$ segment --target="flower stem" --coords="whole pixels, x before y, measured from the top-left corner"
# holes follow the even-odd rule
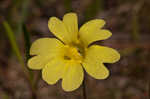
[[[83,94],[83,99],[87,99],[86,88],[85,79],[84,79],[82,87],[84,88],[82,88]]]
[[[150,78],[148,81],[148,99],[150,99]]]

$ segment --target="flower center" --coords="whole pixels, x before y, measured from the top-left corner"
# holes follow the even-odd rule
[[[65,48],[64,59],[67,60],[75,61],[81,63],[82,61],[83,56],[82,58],[82,53],[80,53],[80,51],[78,47],[73,46],[65,45]]]

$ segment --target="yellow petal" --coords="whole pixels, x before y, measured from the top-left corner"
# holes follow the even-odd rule
[[[87,49],[85,56],[85,58],[83,62],[83,66],[88,74],[97,79],[104,79],[108,77],[109,76],[109,72],[105,66],[102,64],[106,62],[107,63],[113,63],[119,60],[120,56],[118,52],[111,48],[99,46],[98,45],[95,45],[91,46],[91,47]]]
[[[69,17],[67,22],[67,19],[65,18],[64,17],[65,23],[60,20],[59,19],[55,17],[51,17],[49,20],[48,25],[49,28],[52,33],[61,40],[65,43],[68,44],[70,43],[74,40],[75,36],[74,38],[74,33],[70,33],[70,29],[69,28],[69,32],[67,27],[68,25],[69,24],[73,22],[71,22],[69,23],[68,21],[73,21],[71,16],[71,20]],[[67,14],[65,17],[68,16]]]
[[[113,63],[117,62],[120,58],[120,54],[114,49],[107,47],[96,45],[94,45],[89,48],[88,49],[87,53],[87,57],[94,57],[98,60],[103,63]]]
[[[82,84],[83,78],[84,75],[82,66],[79,64],[70,64],[66,65],[68,66],[65,72],[64,76],[62,80],[62,88],[66,91],[72,91],[78,88],[80,88],[78,87]]]
[[[49,84],[54,84],[61,78],[62,78],[64,71],[65,65],[66,65],[64,61],[60,60],[53,60],[47,64],[43,69],[42,72],[42,76],[43,80],[44,80]]]
[[[39,56],[35,56],[29,59],[28,63],[27,63],[29,68],[32,69],[38,69],[36,70],[41,69],[47,64],[47,63],[51,61],[51,56],[43,56],[37,55]]]
[[[86,59],[86,60],[83,64],[83,66],[88,74],[92,76],[93,78],[98,79],[105,79],[109,76],[109,72],[107,68],[101,63],[98,61]]]
[[[66,27],[68,32],[69,32],[69,34],[73,41],[75,41],[77,39],[78,31],[78,24],[77,15],[74,13],[68,13],[64,15],[63,20],[64,23]]]
[[[100,29],[104,26],[105,22],[104,20],[98,19],[94,19],[96,20],[92,20],[86,23],[80,28],[79,32],[79,36],[81,40],[85,45],[86,46],[87,46],[91,43],[95,41],[107,39],[108,38],[112,35],[110,31],[102,29]]]
[[[30,55],[41,55],[45,54],[43,55],[52,54],[50,55],[54,54],[57,54],[60,49],[61,51],[62,46],[64,46],[60,41],[54,38],[43,38],[36,40],[32,45],[30,49]]]

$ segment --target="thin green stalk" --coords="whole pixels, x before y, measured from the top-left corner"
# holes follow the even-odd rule
[[[23,27],[24,40],[25,44],[25,48],[26,60],[26,64],[28,60],[30,57],[31,57],[29,53],[31,44],[30,41],[30,34],[27,29],[25,24],[24,23],[22,29]],[[33,72],[29,70],[27,71],[29,71],[31,80],[33,80]]]
[[[82,85],[83,89],[82,87],[83,99],[87,99],[86,88],[85,78]]]
[[[21,10],[21,16],[20,14],[21,18],[20,17],[19,21],[17,25],[18,29],[17,27],[17,32],[20,33],[24,32],[22,31],[22,27],[28,16],[29,10],[28,12],[30,1],[31,0],[22,0],[21,4],[20,2]]]
[[[24,23],[22,28],[23,28],[24,39],[25,43],[25,47],[26,59],[26,63],[30,57],[29,51],[30,49],[31,44],[30,41],[30,34],[27,29],[25,24]]]
[[[16,42],[16,39],[12,30],[9,25],[7,21],[5,21],[4,20],[3,25],[6,31],[7,36],[9,40],[13,50],[16,55],[19,62],[20,62],[23,69],[24,71],[25,69],[24,60],[23,59],[20,52]]]
[[[150,99],[150,79],[148,79],[148,99]],[[150,77],[150,72],[149,75]]]
[[[132,35],[131,33],[133,39],[136,44],[139,43],[140,37],[140,27],[139,20],[140,16],[138,15],[140,15],[140,11],[141,11],[145,4],[145,0],[142,0],[138,2],[134,5],[132,13],[132,20],[131,18],[132,22],[132,33],[131,31]]]
[[[136,14],[133,15],[132,24],[133,29],[132,33],[132,37],[135,42],[138,42],[139,40],[140,35],[139,34],[139,28],[138,15]]]
[[[18,46],[17,45],[16,39],[13,31],[7,21],[3,21],[3,25],[6,31],[6,33],[12,47],[13,52],[14,52],[17,57],[17,58],[21,65],[23,71],[27,80],[29,80],[29,82],[31,85],[32,87],[32,83],[31,76],[30,77],[29,72],[27,68],[26,69],[25,64],[20,51]]]
[[[31,44],[30,41],[30,34],[27,29],[25,23],[26,20],[29,14],[29,10],[28,12],[30,4],[30,0],[23,0],[21,5],[22,7],[22,11],[21,16],[22,16],[20,20],[20,24],[17,25],[21,27],[20,28],[21,32],[23,32],[25,44],[25,48],[26,60],[26,64],[27,62],[30,57],[30,56],[29,52]],[[32,93],[32,99],[36,99],[36,84],[34,82],[34,75],[32,71],[28,69],[28,72],[30,76],[30,81],[29,86],[31,87]],[[18,29],[19,31],[19,28]]]

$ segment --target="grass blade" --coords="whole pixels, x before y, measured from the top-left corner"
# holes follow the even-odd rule
[[[21,53],[18,46],[17,45],[16,39],[14,33],[11,28],[7,21],[4,21],[3,23],[4,29],[5,27],[6,33],[7,35],[13,50],[16,55],[18,59],[21,64],[24,74],[25,72],[25,76],[29,81],[29,83],[33,94],[33,96],[35,92],[33,82],[33,77],[32,72],[29,71],[25,66],[24,60],[23,59],[21,55]],[[28,44],[28,50],[30,46],[29,43],[30,45],[29,38],[28,36],[30,36],[26,34],[26,41],[27,39],[26,43]]]
[[[22,28],[23,28],[24,39],[25,43],[25,50],[26,56],[26,60],[27,62],[30,57],[29,51],[30,49],[31,44],[30,41],[30,36],[29,32],[28,32],[25,24],[24,23]]]
[[[30,77],[28,69],[25,67],[25,64],[20,51],[18,46],[16,40],[14,33],[11,28],[7,21],[3,21],[3,25],[6,31],[6,33],[12,47],[13,52],[14,52],[17,57],[17,58],[20,63],[22,67],[22,69],[25,74],[26,78],[30,81],[31,81],[31,77]]]
[[[19,62],[23,65],[24,65],[24,61],[22,57],[16,42],[16,39],[14,34],[10,26],[6,20],[5,22],[4,20],[3,25],[6,31],[7,36],[9,40],[13,50],[16,55]]]
[[[24,39],[25,45],[25,49],[26,59],[26,63],[30,57],[31,57],[29,53],[30,51],[30,45],[31,47],[30,38],[30,34],[27,29],[25,24],[24,23],[22,28],[23,28]],[[34,76],[32,71],[30,69],[29,71],[31,80],[33,80],[33,76]]]

